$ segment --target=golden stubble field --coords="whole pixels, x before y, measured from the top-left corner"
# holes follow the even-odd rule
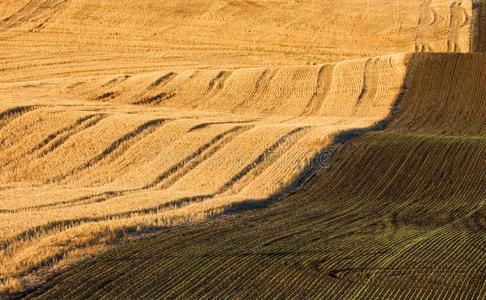
[[[409,92],[407,84],[413,75],[408,68],[414,52],[469,52],[480,47],[479,6],[473,1],[294,1],[190,0],[183,4],[178,1],[137,1],[33,0],[1,2],[0,8],[0,292],[20,291],[42,282],[54,272],[102,251],[109,245],[172,226],[204,221],[224,213],[229,207],[248,200],[262,201],[273,195],[292,192],[324,167],[343,136],[379,128],[395,114],[403,97]]]

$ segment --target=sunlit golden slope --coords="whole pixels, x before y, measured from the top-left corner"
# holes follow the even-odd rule
[[[1,56],[0,80],[49,78],[85,74],[106,74],[154,71],[175,66],[205,68],[213,66],[231,67],[238,66],[289,65],[336,61],[350,58],[369,57],[399,52],[420,51],[469,51],[471,26],[474,14],[472,0],[453,1],[445,0],[409,0],[405,1],[371,0],[366,1],[348,0],[343,1],[329,0],[298,1],[278,0],[265,1],[221,0],[212,1],[200,0],[167,0],[161,1],[145,0],[121,2],[117,0],[40,0],[24,1],[14,0],[0,3],[4,10],[0,25]]]

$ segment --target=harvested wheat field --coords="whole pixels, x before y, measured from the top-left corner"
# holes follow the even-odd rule
[[[0,298],[82,299],[87,298],[190,298],[453,299],[486,299],[486,52],[486,3],[469,0],[368,0],[291,0],[198,0],[176,1],[12,0],[0,3]]]

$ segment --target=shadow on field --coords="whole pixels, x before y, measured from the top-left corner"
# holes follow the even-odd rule
[[[415,55],[411,55],[409,59],[408,65],[404,81],[401,86],[401,90],[394,102],[388,116],[384,119],[367,128],[347,130],[335,135],[332,142],[325,148],[323,149],[311,159],[303,170],[295,179],[291,184],[264,200],[250,199],[236,203],[224,209],[222,215],[230,215],[246,211],[266,208],[280,201],[302,189],[310,186],[316,181],[321,173],[325,171],[334,153],[347,142],[373,131],[377,131],[385,129],[389,124],[397,113],[408,92],[411,77],[413,72],[414,66]],[[45,285],[27,290],[21,293],[8,296],[13,299],[28,297],[34,297],[49,291],[58,280],[62,278],[64,272],[60,272],[52,277]],[[216,215],[216,221],[219,219]],[[158,231],[163,232],[164,230]]]
[[[473,3],[473,24],[471,28],[471,51],[476,52],[486,52],[486,0],[474,0]]]
[[[367,128],[353,129],[344,131],[335,135],[332,142],[315,156],[291,184],[280,191],[272,195],[265,200],[260,200],[250,199],[238,202],[230,205],[224,209],[224,214],[233,214],[248,210],[265,208],[305,187],[311,185],[314,180],[320,172],[326,168],[333,154],[346,143],[353,139],[374,131],[384,130],[393,119],[398,112],[402,103],[406,97],[409,89],[410,81],[412,77],[416,55],[412,54],[408,63],[407,71],[398,96],[394,102],[390,114],[384,119]]]

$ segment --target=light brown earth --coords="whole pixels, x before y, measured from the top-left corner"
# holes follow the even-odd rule
[[[409,69],[412,51],[469,52],[483,49],[483,7],[468,1],[369,1],[269,1],[218,0],[212,1],[144,1],[33,0],[0,2],[0,293],[21,291],[43,282],[53,272],[102,251],[111,244],[171,226],[203,221],[222,214],[228,207],[249,199],[262,201],[277,193],[294,191],[326,165],[337,145],[336,138],[380,128],[396,114],[413,76]],[[424,92],[425,86],[411,92]],[[323,154],[316,164],[314,158]]]

